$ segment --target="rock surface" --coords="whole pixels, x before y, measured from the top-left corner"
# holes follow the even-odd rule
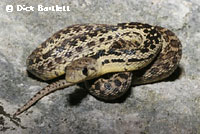
[[[60,134],[95,133],[114,133],[119,134],[126,133],[143,134],[147,133],[156,134],[174,134],[178,133],[193,134],[200,133],[200,50],[200,5],[198,0],[142,0],[138,1],[130,0],[78,0],[56,1],[52,0],[46,1],[37,0],[33,1],[15,0],[8,1],[6,0],[1,0],[0,5],[0,102],[0,133],[9,134],[17,134],[21,133],[26,134],[30,133],[35,134],[51,134],[56,133]],[[41,43],[57,31],[69,25],[80,23],[100,23],[115,24],[121,22],[134,22],[132,21],[147,23],[154,25],[159,25],[171,29],[181,40],[183,47],[183,54],[179,69],[168,80],[152,84],[143,85],[132,87],[131,91],[121,100],[111,103],[106,103],[98,100],[79,87],[75,86],[56,92],[45,97],[30,109],[21,115],[16,119],[12,119],[12,114],[38,91],[47,84],[27,74],[25,63],[26,57]],[[39,4],[45,6],[69,6],[70,12],[38,12],[37,7]],[[27,11],[16,12],[16,6],[18,5],[34,6],[35,11]],[[6,12],[6,5],[11,5],[15,8],[13,12]]]

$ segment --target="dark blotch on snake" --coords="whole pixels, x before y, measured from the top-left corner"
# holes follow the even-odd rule
[[[96,83],[95,84],[95,88],[96,90],[100,90],[100,83],[98,82]]]
[[[124,74],[125,73],[121,73],[117,76],[121,77],[119,78],[128,79],[128,75]]]
[[[111,88],[111,84],[109,83],[104,83],[104,86],[106,90],[110,90]]]
[[[114,82],[117,87],[121,86],[122,83],[117,79],[115,79]]]

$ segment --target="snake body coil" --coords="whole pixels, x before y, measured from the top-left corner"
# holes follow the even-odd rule
[[[171,75],[179,63],[182,53],[181,43],[174,33],[167,29],[157,26],[153,26],[152,25],[133,22],[131,23],[121,23],[117,25],[93,24],[83,24],[70,26],[57,32],[34,50],[27,60],[27,70],[43,80],[49,80],[65,74],[65,80],[61,80],[51,84],[41,90],[27,103],[14,114],[15,116],[20,114],[44,96],[56,90],[73,85],[80,82],[84,82],[91,79],[98,78],[94,83],[89,88],[89,92],[96,97],[106,100],[113,100],[123,95],[132,84],[138,84],[149,83],[161,80]],[[103,78],[99,78],[100,77],[105,74],[109,74],[114,73],[107,79]]]

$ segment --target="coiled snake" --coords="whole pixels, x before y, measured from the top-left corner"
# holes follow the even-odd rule
[[[27,70],[43,80],[49,80],[65,74],[65,80],[59,80],[47,86],[34,95],[24,106],[17,110],[14,116],[18,115],[30,107],[40,99],[46,95],[56,90],[60,89],[82,82],[92,79],[97,78],[95,82],[90,87],[88,91],[98,98],[106,100],[113,100],[123,95],[131,85],[149,83],[162,80],[172,74],[177,67],[181,58],[182,52],[182,47],[180,41],[174,33],[167,29],[157,26],[153,26],[146,24],[133,22],[129,23],[121,23],[116,25],[96,24],[81,24],[73,25],[59,31],[45,41],[34,50],[27,60]],[[109,74],[112,73],[109,79],[99,78],[101,76],[105,74]]]

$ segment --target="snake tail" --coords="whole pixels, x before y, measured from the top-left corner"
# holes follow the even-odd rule
[[[74,83],[65,82],[67,81],[65,80],[61,80],[57,81],[53,83],[48,85],[44,88],[35,94],[25,105],[20,108],[14,113],[13,117],[15,117],[19,115],[23,112],[28,109],[34,104],[42,98],[47,95],[57,90],[61,89],[74,85]]]

